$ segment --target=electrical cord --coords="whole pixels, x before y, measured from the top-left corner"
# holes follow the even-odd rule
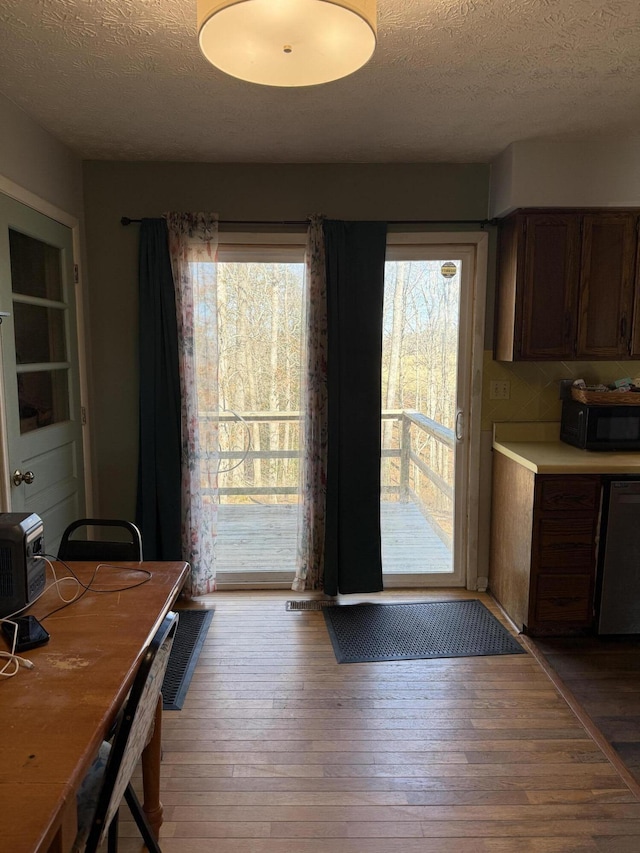
[[[22,666],[28,669],[34,669],[35,663],[17,654],[16,650],[18,631],[18,624],[11,620],[31,607],[35,602],[51,589],[55,587],[59,597],[63,603],[37,620],[41,622],[63,609],[76,602],[88,592],[104,594],[125,591],[136,588],[148,582],[152,578],[152,574],[149,570],[133,567],[126,567],[103,563],[97,564],[88,584],[81,581],[70,566],[64,561],[52,555],[34,555],[34,559],[42,559],[50,569],[53,575],[54,581],[43,589],[35,599],[7,616],[0,618],[0,624],[7,624],[13,627],[13,638],[9,641],[11,648],[9,652],[0,649],[0,661],[5,660],[4,664],[0,667],[0,678],[14,677]],[[108,568],[116,570],[141,573],[145,576],[139,582],[120,587],[101,589],[92,586],[101,568]],[[73,581],[76,585],[76,594],[71,598],[64,598],[59,587],[66,581]],[[58,579],[52,560],[61,563],[70,574]]]
[[[11,642],[11,650],[8,652],[0,650],[0,660],[6,660],[0,669],[0,677],[8,678],[16,675],[21,665],[30,670],[34,668],[33,662],[16,654],[16,649],[18,629],[18,625],[9,618],[1,618],[0,623],[8,624],[13,627],[13,638]]]
[[[133,567],[124,567],[106,563],[98,563],[88,584],[83,583],[77,576],[69,564],[53,555],[40,555],[48,565],[55,576],[55,569],[51,560],[61,563],[70,574],[67,578],[63,578],[59,581],[74,580],[83,591],[70,600],[61,599],[65,602],[38,619],[40,622],[77,601],[88,592],[103,594],[126,591],[143,585],[151,580],[152,574],[149,570]],[[101,567],[122,571],[143,573],[144,578],[138,582],[126,586],[101,589],[94,587],[93,583]]]

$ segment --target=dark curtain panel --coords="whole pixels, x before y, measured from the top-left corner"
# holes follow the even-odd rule
[[[181,454],[180,385],[178,361],[178,344],[175,293],[169,253],[167,226],[165,219],[143,219],[140,226],[139,263],[139,331],[140,417],[138,483],[136,522],[141,529],[144,558],[148,560],[181,560]]]
[[[328,442],[324,588],[326,594],[372,592],[382,590],[380,525],[381,377],[382,323],[386,224],[349,222],[326,220],[324,226],[327,290],[328,337],[327,389],[328,393]]]

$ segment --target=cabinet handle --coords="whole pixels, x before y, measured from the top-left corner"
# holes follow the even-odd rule
[[[572,325],[572,318],[570,312],[566,312],[564,320],[564,337],[567,347],[571,347],[575,353],[576,347],[576,342],[573,338]]]
[[[627,335],[627,319],[625,315],[621,318],[620,327],[620,335],[621,339],[625,340]]]
[[[555,602],[558,607],[565,607],[580,601],[580,597],[576,596],[572,597],[557,597],[551,600]]]

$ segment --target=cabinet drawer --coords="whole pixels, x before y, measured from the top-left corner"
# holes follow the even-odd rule
[[[580,567],[590,570],[593,565],[595,557],[595,539],[594,520],[590,518],[561,519],[549,518],[541,518],[538,524],[538,568],[542,569],[555,567],[560,568]]]
[[[574,478],[568,478],[540,477],[539,508],[542,512],[557,512],[576,511],[594,512],[599,508],[600,500],[600,478],[581,475]]]
[[[565,575],[543,575],[537,577],[537,591],[535,613],[536,621],[541,622],[555,621],[590,624],[593,610],[592,599],[592,575],[569,574]]]

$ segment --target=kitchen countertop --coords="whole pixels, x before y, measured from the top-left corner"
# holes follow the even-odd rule
[[[518,422],[494,423],[493,450],[502,454],[535,473],[544,474],[633,474],[640,475],[640,452],[604,452],[588,451],[573,447],[559,440],[559,424],[554,422],[532,423]]]

